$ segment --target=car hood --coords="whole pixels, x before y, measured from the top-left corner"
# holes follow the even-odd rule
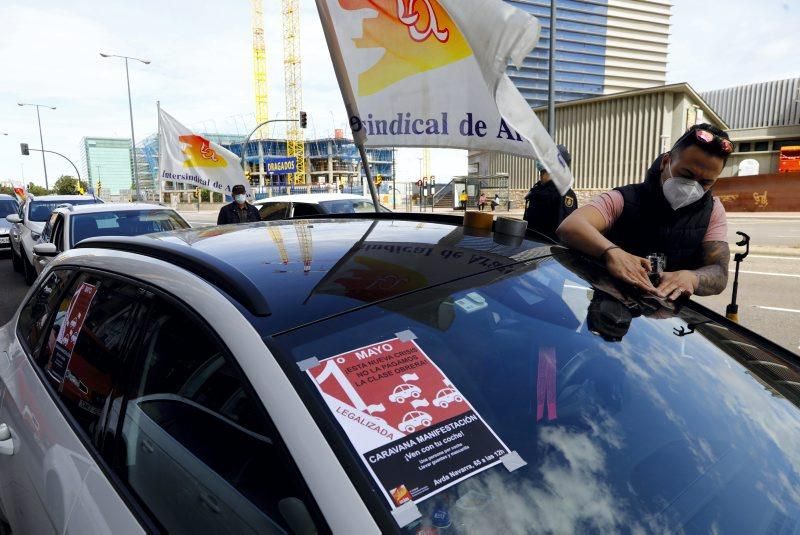
[[[38,234],[41,234],[44,228],[46,223],[44,222],[40,222],[28,221],[27,225],[30,230]]]

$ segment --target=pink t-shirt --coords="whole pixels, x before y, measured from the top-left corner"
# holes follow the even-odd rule
[[[619,191],[613,190],[611,191],[602,193],[590,201],[588,204],[598,210],[603,217],[606,223],[606,229],[608,229],[615,223],[622,213],[624,205],[624,199],[622,195]],[[725,210],[719,198],[714,197],[712,211],[709,223],[703,242],[718,241],[727,241],[727,222]]]

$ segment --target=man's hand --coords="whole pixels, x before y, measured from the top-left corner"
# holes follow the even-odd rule
[[[612,276],[636,287],[646,292],[663,297],[662,293],[652,285],[648,276],[651,266],[648,260],[628,253],[620,248],[614,248],[609,250],[605,254],[605,260],[606,266]]]
[[[699,285],[699,278],[693,271],[686,270],[661,273],[661,281],[657,289],[669,300],[674,301],[684,295],[689,296],[693,295]]]

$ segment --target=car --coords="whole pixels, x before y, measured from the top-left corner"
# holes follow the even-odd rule
[[[6,220],[17,228],[11,233],[12,262],[15,270],[23,273],[26,284],[30,285],[36,277],[37,272],[34,266],[33,247],[38,241],[52,211],[62,204],[80,205],[102,203],[103,201],[95,196],[85,195],[52,195],[36,196],[29,194],[17,213],[6,216]]]
[[[259,200],[253,203],[258,208],[261,221],[268,221],[292,218],[299,218],[324,214],[370,213],[374,213],[374,204],[370,198],[353,194],[333,193],[316,193],[312,194],[302,194],[277,196]],[[389,212],[389,209],[381,205],[379,209],[383,212]]]
[[[276,532],[315,533],[419,533],[447,510],[452,533],[617,532],[770,533],[800,517],[800,357],[695,302],[672,304],[650,298],[612,279],[602,264],[530,234],[516,235],[499,222],[490,230],[463,227],[460,218],[443,214],[359,214],[192,229],[143,235],[90,237],[51,260],[0,335],[0,530],[17,533]],[[384,402],[398,382],[411,375],[422,394],[408,405]],[[463,400],[443,406],[426,400],[451,396],[454,388]],[[376,284],[388,277],[405,281],[399,285]],[[467,294],[487,306],[465,306]]]
[[[417,427],[427,427],[431,425],[432,421],[432,416],[424,411],[411,411],[405,414],[399,426],[400,430],[407,433],[413,433]]]
[[[12,226],[13,225],[6,220],[6,216],[16,214],[19,209],[19,204],[14,197],[6,194],[0,194],[0,252],[6,252],[11,250],[10,238],[9,234]]]
[[[132,236],[156,232],[186,229],[190,226],[175,210],[158,205],[139,203],[108,203],[104,204],[66,205],[55,209],[43,228],[39,243],[33,246],[33,264],[38,275],[51,259],[62,252],[69,250],[82,240],[90,237],[101,236]]]
[[[389,401],[396,403],[402,403],[409,398],[418,398],[421,393],[421,389],[415,385],[409,384],[402,384],[397,386],[389,396]]]
[[[448,387],[438,391],[432,403],[436,407],[447,408],[450,403],[461,403],[463,400],[462,396],[454,388]]]

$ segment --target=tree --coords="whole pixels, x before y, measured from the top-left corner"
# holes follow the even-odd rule
[[[54,193],[61,195],[75,195],[80,194],[78,179],[68,175],[63,175],[54,183]],[[84,194],[88,189],[88,183],[84,181],[80,181],[80,186],[82,187]]]
[[[5,194],[13,196],[15,196],[13,188],[8,186],[2,185],[0,185],[0,194]]]
[[[51,192],[41,186],[37,185],[30,181],[27,187],[27,192],[35,196],[46,195]]]

